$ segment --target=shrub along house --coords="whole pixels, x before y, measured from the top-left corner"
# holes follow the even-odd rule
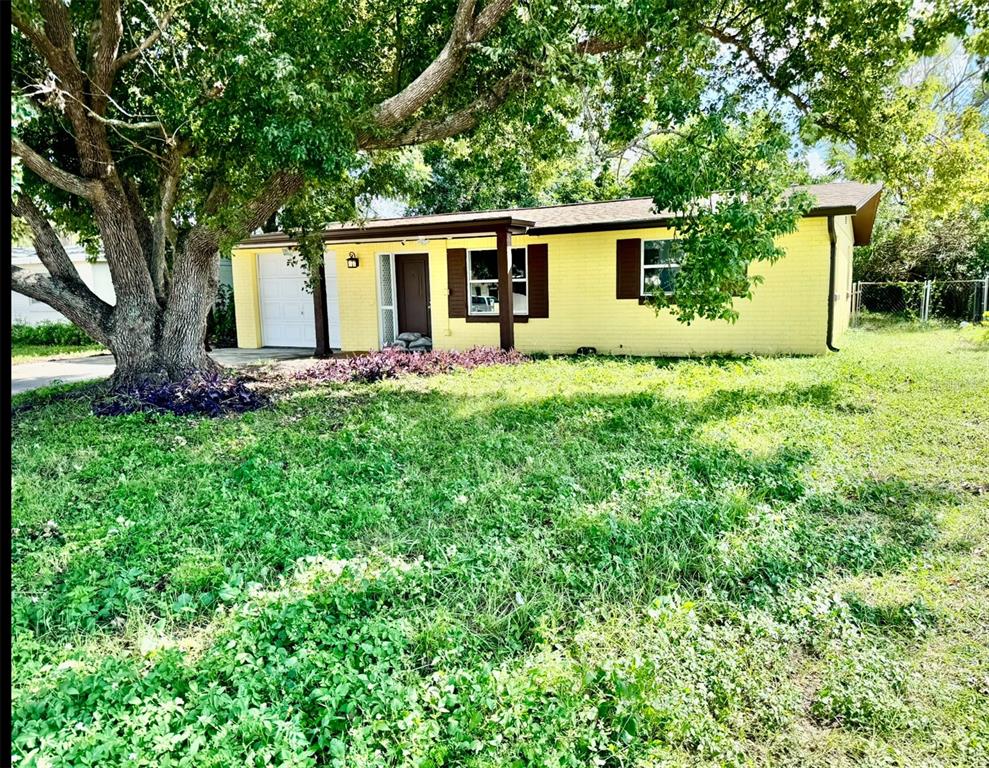
[[[673,290],[678,269],[671,244],[675,218],[653,210],[650,198],[520,209],[372,220],[359,225],[337,224],[324,231],[325,258],[316,290],[310,291],[302,271],[292,260],[293,239],[281,233],[259,234],[240,244],[232,255],[238,342],[245,349],[266,346],[309,347],[324,355],[328,350],[365,351],[386,347],[402,333],[422,333],[438,349],[466,349],[477,346],[513,347],[525,352],[572,353],[585,346],[607,354],[679,356],[724,353],[821,353],[834,346],[849,324],[853,245],[869,243],[880,192],[879,185],[831,183],[805,187],[817,201],[795,232],[779,240],[787,255],[774,264],[753,264],[751,269],[765,277],[750,300],[737,300],[738,322],[696,320],[690,326],[677,322],[666,309],[657,314],[642,298],[654,290]]]

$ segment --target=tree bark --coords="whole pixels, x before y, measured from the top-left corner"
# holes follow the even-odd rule
[[[162,344],[168,372],[172,377],[181,376],[193,371],[215,372],[220,369],[205,352],[205,341],[208,314],[216,299],[219,280],[218,242],[214,233],[203,228],[195,228],[184,238],[175,262],[171,293],[164,317]]]
[[[82,283],[36,272],[31,272],[11,264],[11,286],[14,291],[47,304],[67,317],[99,343],[109,344],[107,329],[113,309],[97,297]]]
[[[217,293],[219,277],[218,243],[215,234],[204,228],[196,228],[183,239],[176,257],[170,295],[165,309],[123,305],[115,307],[108,343],[118,365],[110,384],[116,390],[149,381],[177,381],[193,374],[213,374],[221,372],[223,368],[205,352],[206,320]]]

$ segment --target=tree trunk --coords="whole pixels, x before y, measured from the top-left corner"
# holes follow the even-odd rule
[[[110,385],[117,390],[145,382],[178,381],[193,373],[214,374],[223,370],[205,351],[206,320],[217,295],[219,268],[215,239],[207,232],[195,229],[186,239],[176,260],[174,278],[166,309],[149,308],[145,302],[132,306],[118,302],[111,322],[113,329],[109,335],[109,344],[117,365]]]
[[[163,317],[154,318],[154,328],[149,334],[145,317],[140,317],[136,323],[117,323],[108,337],[108,346],[115,359],[116,367],[109,383],[112,389],[124,389],[145,383],[164,383],[170,381],[178,381],[192,374],[218,374],[223,368],[205,352],[206,322],[191,316],[183,323],[173,325],[168,333],[164,331]]]
[[[183,324],[168,334],[159,331],[149,334],[141,330],[143,323],[135,327],[117,328],[108,336],[108,346],[115,359],[116,368],[109,382],[111,389],[125,389],[145,383],[162,383],[181,380],[192,374],[216,374],[224,369],[205,352],[205,318],[200,323],[191,318],[189,322]]]

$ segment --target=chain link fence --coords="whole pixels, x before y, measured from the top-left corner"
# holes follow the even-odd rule
[[[853,283],[851,326],[860,327],[872,321],[892,320],[897,321],[922,321],[989,322],[989,277],[978,280],[912,281],[906,282],[859,282]]]

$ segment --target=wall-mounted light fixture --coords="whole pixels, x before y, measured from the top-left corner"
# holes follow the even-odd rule
[[[356,269],[359,265],[359,260],[355,253],[351,251],[348,256],[346,260],[347,267],[350,269]]]
[[[428,242],[428,238],[424,237],[425,236],[421,236],[417,238],[417,243],[420,245],[426,245]]]

